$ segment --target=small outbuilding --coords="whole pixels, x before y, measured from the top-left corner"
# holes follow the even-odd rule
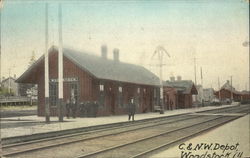
[[[193,104],[193,95],[197,95],[198,93],[196,88],[194,84],[191,80],[181,80],[180,76],[179,78],[178,76],[178,80],[171,79],[170,81],[167,81],[163,83],[164,99],[164,103],[165,109],[170,110],[174,109],[187,108],[191,108]]]

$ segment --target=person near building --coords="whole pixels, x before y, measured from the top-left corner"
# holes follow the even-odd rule
[[[76,99],[73,95],[71,98],[71,105],[72,117],[75,118],[76,118]]]
[[[128,119],[130,122],[131,117],[133,122],[134,121],[134,117],[136,109],[133,97],[131,100],[130,98],[130,102],[128,104]]]
[[[70,101],[71,100],[67,99],[66,104],[66,116],[69,120],[70,112]]]

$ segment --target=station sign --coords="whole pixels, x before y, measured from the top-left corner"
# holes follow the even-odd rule
[[[66,82],[73,82],[78,81],[78,78],[73,78],[75,77],[71,78],[63,78],[63,81]],[[58,79],[50,79],[50,82],[58,82]]]

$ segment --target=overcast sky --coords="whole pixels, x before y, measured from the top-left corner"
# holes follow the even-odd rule
[[[180,75],[183,79],[194,80],[194,57],[197,57],[197,82],[200,83],[200,66],[203,70],[203,79],[204,87],[209,87],[218,88],[218,76],[220,79],[221,85],[233,75],[233,83],[236,88],[242,90],[248,88],[248,55],[249,49],[241,45],[244,41],[249,40],[249,3],[244,0],[158,0],[154,1],[146,0],[135,1],[129,0],[113,1],[109,0],[101,1],[81,1],[77,0],[73,2],[62,0],[63,16],[63,46],[88,51],[95,54],[100,55],[100,46],[105,43],[108,47],[108,57],[112,59],[112,51],[115,47],[120,49],[120,61],[142,65],[157,74],[159,70],[155,67],[156,59],[150,59],[157,45],[163,45],[172,57],[165,59],[164,76],[163,80],[167,80],[171,76],[176,76]],[[8,69],[11,68],[11,75],[15,74],[19,76],[26,70],[33,50],[37,59],[44,53],[45,27],[45,1],[36,1],[28,0],[24,1],[12,0],[5,0],[2,10],[2,22],[1,26],[2,32],[2,76],[8,77]],[[50,1],[49,2],[49,45],[57,45],[58,41],[58,32],[57,13],[58,1]]]

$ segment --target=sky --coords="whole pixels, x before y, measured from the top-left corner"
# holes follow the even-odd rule
[[[112,59],[112,50],[117,47],[120,51],[120,61],[141,65],[158,75],[159,70],[156,57],[151,57],[157,46],[161,45],[168,51],[170,57],[164,57],[163,79],[168,81],[170,76],[182,76],[182,79],[190,80],[194,80],[194,58],[196,58],[197,76],[197,83],[201,84],[201,75],[200,70],[202,66],[203,86],[206,88],[213,88],[218,89],[218,77],[221,85],[233,75],[233,86],[239,90],[244,90],[248,87],[249,57],[249,47],[244,47],[242,43],[249,40],[249,3],[245,0],[154,0],[122,0],[118,1],[110,0],[96,0],[92,1],[84,0],[64,1],[48,0],[49,1],[41,0],[37,1],[29,0],[5,0],[1,12],[2,19],[1,23],[2,67],[2,76],[8,77],[10,71],[11,76],[15,75],[20,76],[28,67],[29,61],[34,50],[37,59],[45,52],[45,3],[49,3],[49,45],[58,45],[58,3],[62,3],[63,42],[63,46],[87,51],[92,54],[100,55],[100,48],[104,43],[108,48],[108,58]]]

